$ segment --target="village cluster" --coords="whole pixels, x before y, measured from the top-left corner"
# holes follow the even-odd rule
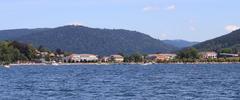
[[[126,58],[122,55],[116,54],[108,56],[100,56],[93,54],[71,54],[67,56],[61,55],[57,55],[53,53],[43,52],[39,52],[39,56],[40,55],[43,57],[48,55],[49,57],[50,55],[50,61],[58,62],[63,63],[122,63],[126,62],[125,59]],[[141,56],[142,59],[145,59],[141,61],[143,62],[141,63],[147,63],[151,62],[152,63],[156,63],[163,62],[172,61],[176,59],[177,59],[177,54],[163,54],[159,53],[157,54],[149,54],[145,56]],[[204,60],[210,59],[227,58],[239,58],[239,54],[222,53],[210,52],[200,52],[198,53],[200,57],[199,59],[206,59]],[[39,63],[40,61],[41,63],[48,62],[44,59],[40,59]],[[134,63],[133,61],[132,63]]]

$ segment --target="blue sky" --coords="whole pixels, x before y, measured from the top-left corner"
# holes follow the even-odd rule
[[[55,27],[71,24],[80,24],[86,26],[97,28],[124,29],[139,31],[158,39],[181,39],[193,41],[202,41],[226,34],[239,28],[240,24],[240,13],[237,12],[240,7],[240,0],[2,0],[0,3],[0,29],[2,30],[6,29],[27,28],[32,28]]]

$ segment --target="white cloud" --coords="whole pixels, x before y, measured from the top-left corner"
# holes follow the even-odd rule
[[[157,34],[153,37],[155,37],[160,40],[164,40],[167,39],[168,35],[165,33],[159,33],[161,34]]]
[[[196,21],[194,19],[190,19],[189,21],[188,19],[189,29],[191,31],[196,31],[197,30],[196,25]]]
[[[176,5],[172,4],[174,5],[170,5],[165,9],[171,11],[176,10]]]
[[[158,6],[145,6],[143,9],[144,12],[156,11],[160,10],[160,7]]]
[[[191,26],[188,28],[192,31],[196,31],[196,27],[192,26]]]
[[[164,40],[168,38],[168,34],[164,33],[158,33],[150,35],[155,38],[160,40]]]
[[[236,25],[227,25],[226,27],[225,25],[225,30],[229,32],[230,32],[240,29],[240,27]]]
[[[191,24],[194,24],[196,22],[192,19],[191,18],[188,22]]]
[[[166,38],[167,36],[167,34],[163,33],[161,35],[160,33],[160,38]]]
[[[144,12],[157,11],[161,10],[162,8],[159,6],[150,5],[146,6],[142,9]],[[165,9],[169,11],[173,11],[176,10],[176,5],[170,5],[165,8]]]

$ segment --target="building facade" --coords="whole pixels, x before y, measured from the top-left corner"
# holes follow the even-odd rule
[[[235,54],[225,53],[221,53],[220,52],[219,57],[239,57],[239,54]]]
[[[91,54],[71,54],[71,55],[64,58],[63,61],[66,62],[78,63],[79,62],[97,62],[98,60],[98,59],[97,55]]]
[[[206,59],[213,59],[217,58],[218,54],[215,52],[201,52],[199,53],[201,57],[201,58]]]
[[[120,55],[112,55],[111,54],[110,59],[112,62],[121,63],[124,61],[124,57]]]
[[[110,57],[104,56],[105,57],[101,57],[100,60],[102,62],[109,62],[111,60]]]

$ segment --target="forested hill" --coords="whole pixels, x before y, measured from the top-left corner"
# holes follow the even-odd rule
[[[91,28],[82,26],[78,26],[70,25],[68,26],[64,26],[50,29],[46,29],[43,31],[38,31],[23,35],[16,38],[11,38],[11,40],[15,40],[26,43],[31,43],[36,46],[42,45],[47,48],[54,49],[52,50],[59,48],[65,50],[63,51],[68,51],[76,53],[91,53],[101,55],[106,55],[118,53],[130,54],[133,53],[146,53],[167,52],[171,52],[177,49],[174,46],[168,45],[159,40],[153,38],[145,34],[139,32],[119,29],[105,29]]]
[[[226,35],[210,40],[200,43],[192,47],[198,48],[197,49],[202,51],[211,50],[217,51],[222,49],[225,48],[229,48],[240,51],[240,30],[235,30],[237,31],[234,31]]]
[[[41,28],[37,29],[18,29],[4,30],[0,31],[0,40],[10,40],[14,39],[27,35],[38,32],[40,32],[48,30],[47,28]]]

